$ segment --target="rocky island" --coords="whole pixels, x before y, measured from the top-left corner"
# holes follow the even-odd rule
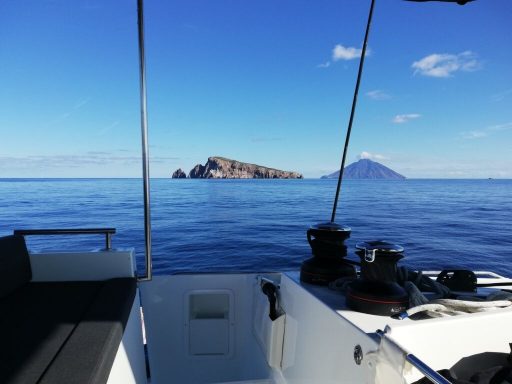
[[[172,174],[172,178],[186,178],[187,176],[185,172],[180,168],[179,168]]]
[[[367,159],[362,159],[345,167],[344,173],[343,175],[344,179],[376,179],[399,180],[407,179],[404,176],[377,162]],[[320,177],[324,179],[338,178],[339,171],[333,172],[335,173]]]
[[[188,174],[188,178],[199,178],[232,179],[250,179],[254,178],[263,179],[302,179],[303,177],[301,173],[280,170],[263,166],[215,156],[216,157],[209,157],[205,165],[197,164]],[[173,173],[173,178],[178,178],[182,171],[179,169]]]

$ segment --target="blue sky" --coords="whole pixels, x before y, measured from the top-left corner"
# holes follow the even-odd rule
[[[332,172],[339,166],[369,2],[356,0],[328,1],[266,0],[254,1],[224,0],[146,1],[146,37],[151,167],[152,177],[167,177],[179,166],[187,171],[213,154],[302,173],[309,178]],[[446,178],[497,177],[512,178],[512,22],[512,2],[508,0],[478,0],[463,7],[444,3],[415,3],[396,0],[381,0],[377,3],[348,159],[349,163],[365,156],[381,162],[409,177]],[[135,1],[65,0],[8,0],[0,2],[0,177],[139,177],[141,172]]]

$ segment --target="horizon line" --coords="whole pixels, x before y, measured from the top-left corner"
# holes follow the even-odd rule
[[[0,181],[15,180],[142,180],[142,177],[0,177]],[[405,177],[405,179],[360,179],[348,178],[343,180],[384,181],[394,181],[417,180],[512,180],[512,178],[490,177],[487,178],[483,177],[465,177],[461,178],[447,177]],[[267,178],[191,178],[177,179],[170,177],[151,177],[150,180],[209,180],[337,180],[337,178],[311,177],[304,177],[301,179],[293,179],[279,178],[275,179]]]

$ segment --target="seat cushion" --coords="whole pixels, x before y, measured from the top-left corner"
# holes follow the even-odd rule
[[[28,283],[7,297],[0,299],[0,382],[8,384],[55,383],[105,383],[118,349],[134,298],[136,283],[134,278],[122,278],[104,281]]]
[[[12,235],[10,236],[0,237],[0,299],[10,294],[30,281],[32,276],[29,257],[24,238],[23,236],[16,236]]]
[[[4,383],[15,384],[21,383],[28,384],[37,382],[54,359],[90,306],[102,285],[102,282],[59,282],[57,283],[31,283],[24,286],[9,296],[0,301],[1,312],[0,321],[0,381]]]
[[[116,355],[120,345],[130,312],[133,306],[136,289],[136,280],[132,278],[118,278],[106,281],[100,289],[96,298],[88,309],[68,340],[63,347],[40,381],[39,384],[102,384],[107,382]]]

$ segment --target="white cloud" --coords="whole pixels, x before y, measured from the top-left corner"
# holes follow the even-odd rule
[[[413,63],[411,68],[415,69],[415,74],[418,73],[425,76],[444,78],[452,76],[455,72],[460,71],[471,72],[480,69],[481,65],[476,54],[470,51],[466,51],[459,54],[431,54]]]
[[[345,60],[350,60],[359,58],[361,56],[362,50],[354,47],[346,47],[340,44],[338,44],[333,48],[332,53],[332,60],[334,61]],[[367,55],[369,54],[369,50],[367,50]]]
[[[101,136],[106,134],[112,130],[114,128],[120,124],[121,123],[117,120],[107,126],[103,127],[99,132],[100,137]]]
[[[122,165],[139,164],[141,160],[140,156],[134,155],[117,155],[113,153],[98,151],[90,151],[88,152],[71,155],[67,154],[55,155],[40,155],[18,156],[0,156],[0,169],[12,170],[23,169],[31,169],[48,171],[52,169],[63,168],[81,168],[85,169],[95,166]],[[151,163],[166,163],[170,161],[178,160],[180,158],[165,156],[151,156]]]
[[[73,106],[74,111],[75,110],[79,109],[88,103],[91,99],[92,98],[88,97],[87,98],[80,100]]]
[[[47,122],[46,127],[52,126],[56,124],[60,123],[67,119],[87,104],[88,104],[91,99],[90,97],[87,98],[78,100],[73,106],[71,109],[59,115],[48,123]]]
[[[491,96],[491,100],[495,102],[499,102],[503,100],[509,96],[512,95],[512,89],[509,89]]]
[[[493,131],[500,131],[512,129],[512,122],[508,122],[510,123],[506,123],[492,126],[487,127],[488,130]]]
[[[256,137],[253,137],[249,140],[253,143],[260,143],[275,142],[282,141],[285,139],[282,137],[273,137],[260,136]]]
[[[478,139],[490,136],[496,132],[508,130],[512,129],[512,122],[497,125],[489,126],[483,129],[479,130],[475,130],[461,133],[462,138],[471,140],[474,139]]]
[[[356,59],[360,57],[362,53],[362,49],[357,48],[353,47],[346,47],[340,44],[336,44],[332,51],[331,56],[331,60],[326,61],[317,65],[316,68],[327,68],[331,66],[335,62],[342,60],[346,61]],[[368,48],[366,51],[366,55],[370,55],[370,51]]]
[[[328,61],[324,63],[322,63],[317,65],[317,68],[326,68],[330,67],[331,63],[332,62]]]
[[[358,159],[381,160],[387,160],[388,158],[382,155],[378,154],[374,154],[364,151],[357,156]]]
[[[471,157],[459,157],[449,151],[438,155],[428,154],[422,154],[416,151],[408,153],[394,153],[392,159],[391,168],[402,174],[407,175],[408,178],[490,178],[512,178],[512,160],[507,153],[493,160],[489,159],[485,153],[476,151]]]
[[[489,136],[488,135],[488,133],[484,131],[470,131],[468,132],[464,132],[462,133],[462,137],[466,139],[477,139],[485,137]]]
[[[380,100],[388,100],[392,97],[390,95],[386,93],[381,90],[373,90],[366,93],[366,96],[370,98],[370,99],[382,101]]]
[[[404,114],[396,115],[391,122],[399,124],[408,122],[414,119],[421,117],[421,115],[419,114],[413,113],[415,114]]]

